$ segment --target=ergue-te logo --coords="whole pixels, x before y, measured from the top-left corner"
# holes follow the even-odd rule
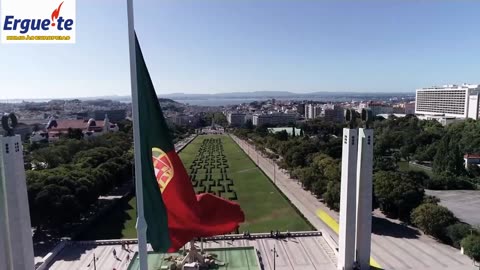
[[[1,38],[1,43],[75,43],[75,11],[76,5],[75,0],[0,0],[1,4],[0,12]]]
[[[20,28],[20,33],[25,34],[29,32],[29,30],[35,31],[36,30],[48,30],[52,27],[56,27],[58,31],[64,30],[71,31],[74,23],[73,19],[65,19],[61,16],[59,16],[60,12],[63,2],[61,2],[59,6],[53,11],[51,15],[51,19],[18,19],[11,15],[5,15],[5,21],[3,25],[3,30],[17,30],[17,28]]]

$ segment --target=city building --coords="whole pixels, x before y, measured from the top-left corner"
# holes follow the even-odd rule
[[[320,116],[322,112],[322,107],[316,104],[305,104],[305,118],[308,119],[312,119],[316,118]]]
[[[297,113],[299,113],[299,114],[304,116],[305,114],[305,104],[299,104],[295,106],[296,108]]]
[[[415,114],[415,101],[411,101],[413,102],[405,103],[405,112],[403,113],[408,114]]]
[[[314,114],[313,111],[313,105],[311,104],[305,104],[304,110],[305,114],[305,118],[308,119],[312,119]]]
[[[62,134],[67,134],[69,130],[81,130],[84,138],[86,139],[104,134],[108,132],[117,132],[119,129],[117,124],[111,123],[108,116],[104,115],[105,119],[100,121],[93,119],[86,120],[64,119],[50,119],[47,124],[44,130],[34,131],[31,136],[30,140],[33,144],[33,142],[37,142],[44,141],[46,138],[50,142],[58,140]]]
[[[270,125],[276,125],[294,123],[296,122],[296,114],[282,113],[272,113],[270,114],[257,114],[253,115],[252,119],[253,125],[258,126],[269,124]]]
[[[446,119],[450,118],[465,119],[467,118],[478,119],[479,113],[479,97],[480,89],[479,85],[462,84],[464,85],[447,85],[436,87],[421,88],[416,90],[416,101],[415,114],[421,116],[418,118],[427,119],[429,117],[440,121],[445,118]]]
[[[88,118],[92,118],[95,120],[103,120],[106,114],[107,116],[108,114],[109,119],[114,122],[119,122],[125,119],[126,117],[126,110],[124,109],[117,109],[113,110],[97,110],[89,112],[88,117]]]
[[[277,127],[273,128],[268,128],[268,130],[269,132],[274,134],[280,132],[285,131],[290,136],[298,136],[302,135],[302,129],[293,127]]]
[[[184,114],[172,114],[174,115],[169,115],[166,119],[168,123],[177,125],[178,126],[198,127],[199,126],[200,118],[198,115]]]
[[[43,142],[47,142],[49,141],[48,132],[46,131],[33,131],[30,137],[30,142],[32,143]]]
[[[469,165],[477,165],[477,167],[480,163],[480,154],[465,154],[464,157],[464,164],[466,169],[468,169]]]
[[[246,114],[244,113],[230,112],[228,113],[227,114],[227,120],[230,126],[240,126],[244,124],[246,120]]]
[[[413,101],[411,102],[404,102],[398,103],[393,105],[393,114],[406,114],[404,115],[410,114],[414,114],[415,112],[415,102]]]
[[[456,122],[459,122],[464,120],[464,118],[449,117],[441,115],[417,115],[417,118],[421,120],[433,120],[438,121],[441,125],[446,126]]]
[[[326,121],[337,122],[337,123],[345,121],[344,120],[344,108],[338,105],[333,105],[333,106],[325,108],[323,111],[323,116]]]
[[[406,117],[406,114],[396,113],[392,113],[394,114],[378,114],[375,116],[380,117],[381,117],[385,119],[389,119],[387,118],[392,117],[399,118]]]
[[[366,108],[370,109],[372,113],[373,116],[376,116],[380,114],[392,114],[393,112],[393,106],[384,103],[374,102],[368,102]]]

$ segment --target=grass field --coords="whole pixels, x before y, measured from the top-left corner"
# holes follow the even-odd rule
[[[406,171],[410,170],[415,171],[422,171],[424,172],[431,177],[433,176],[433,172],[430,170],[428,170],[415,164],[411,164],[407,161],[400,161],[396,164],[399,166],[399,170],[402,171]]]
[[[236,195],[238,202],[246,214],[246,222],[240,226],[240,231],[259,232],[268,232],[272,230],[289,231],[311,230],[313,229],[276,188],[273,184],[256,166],[230,137],[223,135],[203,135],[198,137],[181,152],[180,156],[188,172],[192,171],[190,167],[198,157],[199,151],[205,139],[209,140],[216,139],[216,143],[221,142],[227,164],[226,173],[233,184],[231,188]],[[135,197],[123,202],[114,209],[87,232],[82,235],[79,239],[103,239],[136,238],[135,223]],[[198,178],[205,178],[206,171],[199,169],[196,174]],[[220,179],[218,171],[212,170],[210,174],[212,179]],[[203,153],[205,159],[209,157]],[[218,146],[215,151],[219,151]]]
[[[205,139],[210,139],[214,138],[221,139],[223,146],[224,153],[228,161],[229,167],[227,170],[229,178],[233,179],[234,187],[238,197],[238,201],[246,215],[246,222],[240,226],[240,231],[259,232],[270,232],[270,230],[292,231],[307,230],[313,229],[296,211],[291,205],[276,188],[273,184],[257,167],[231,138],[225,135],[208,135],[198,137],[187,147],[179,154],[187,170],[195,159],[199,149]]]

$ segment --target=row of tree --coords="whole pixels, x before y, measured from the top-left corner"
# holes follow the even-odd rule
[[[66,223],[78,220],[81,216],[89,211],[93,203],[97,202],[99,196],[104,195],[124,182],[133,179],[133,161],[132,122],[127,120],[118,123],[120,132],[106,134],[86,140],[82,138],[77,130],[70,130],[55,143],[37,143],[25,145],[25,164],[27,169],[27,185],[32,223],[36,228],[55,229]],[[182,139],[195,131],[181,126],[170,126],[170,132],[175,141]]]
[[[378,208],[389,217],[398,218],[407,223],[415,225],[426,233],[458,247],[463,238],[469,244],[476,234],[466,235],[464,231],[475,232],[468,224],[460,223],[449,210],[437,204],[439,200],[425,195],[424,189],[475,189],[476,175],[463,169],[463,153],[473,146],[460,143],[469,141],[462,139],[457,142],[454,138],[456,132],[462,132],[476,127],[480,127],[474,120],[462,124],[462,128],[455,126],[446,128],[434,121],[422,121],[414,117],[384,119],[375,122],[374,165],[374,208]],[[276,158],[280,166],[290,171],[292,177],[298,179],[305,189],[309,190],[333,209],[339,210],[340,190],[341,126],[336,124],[316,119],[302,124],[303,136],[289,136],[285,133],[272,134],[264,127],[236,129],[236,135],[248,140],[267,155]],[[400,171],[397,163],[403,161],[417,160],[434,166],[434,173],[432,177],[422,171]]]
[[[274,133],[268,132],[268,126],[264,126],[253,128],[243,128],[235,130],[236,135],[253,143],[265,154],[276,160],[280,167],[289,171],[292,178],[297,179],[305,189],[309,190],[330,207],[337,210],[339,209],[340,192],[340,169],[341,145],[341,138],[337,136],[341,131],[341,126],[334,123],[317,120],[313,120],[305,123],[300,127],[302,131],[296,136],[290,135],[285,131]]]
[[[70,221],[78,219],[80,215],[88,210],[92,203],[96,202],[99,196],[105,194],[121,183],[132,178],[132,153],[131,149],[132,143],[131,136],[124,132],[101,135],[94,140],[62,139],[55,143],[41,147],[28,154],[30,162],[38,164],[45,164],[46,166],[35,166],[36,169],[27,171],[27,183],[32,225],[38,228],[55,228]]]

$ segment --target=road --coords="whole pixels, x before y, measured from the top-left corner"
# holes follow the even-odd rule
[[[186,147],[190,142],[194,140],[197,136],[198,135],[194,134],[180,141],[175,144],[175,149],[177,153],[178,153]]]
[[[387,219],[380,212],[374,212],[372,230],[372,258],[384,269],[406,270],[410,269],[417,270],[441,269],[472,270],[478,269],[467,256],[463,255],[456,249],[450,246],[442,244],[430,237],[425,235],[417,229],[399,224],[396,220]],[[338,235],[317,216],[322,210],[338,222],[338,213],[329,209],[313,195],[309,191],[305,191],[297,181],[290,178],[287,172],[282,170],[271,160],[264,157],[249,144],[232,135],[232,137],[240,147],[275,184],[315,228],[323,232],[326,239],[335,244],[338,242]]]

